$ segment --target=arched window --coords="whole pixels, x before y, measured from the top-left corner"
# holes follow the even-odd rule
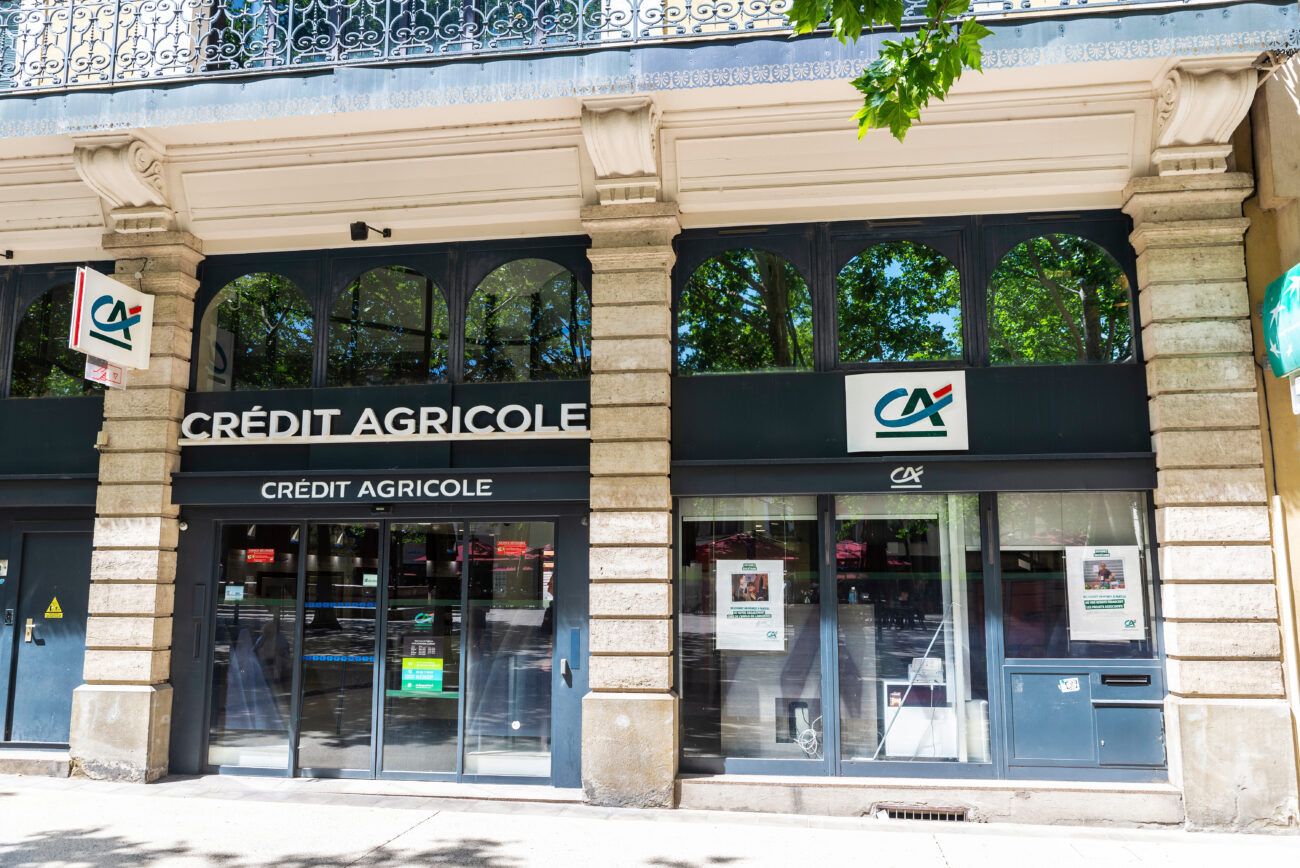
[[[446,381],[449,346],[449,317],[446,299],[432,280],[419,272],[402,266],[386,266],[367,271],[356,279],[336,300],[330,312],[328,342],[327,384],[331,386],[349,386],[421,384]]]
[[[271,273],[253,273],[237,278],[219,291],[205,310],[200,327],[197,379],[197,391],[231,391],[307,387],[311,385],[313,350],[313,319],[310,305],[300,289],[286,277]]]
[[[15,336],[10,393],[10,397],[57,397],[101,393],[104,387],[84,379],[86,355],[68,348],[69,330],[73,298],[73,287],[71,283],[58,286],[42,294],[31,303],[19,323]]]
[[[680,374],[811,369],[813,362],[813,322],[811,296],[806,282],[789,262],[774,253],[753,249],[736,249],[717,254],[698,267],[687,281],[679,301],[677,319],[677,357]]]
[[[906,241],[894,241],[877,244],[850,260],[841,270],[837,278],[839,357],[841,362],[885,362],[961,360],[962,354],[960,277],[957,268],[944,255],[924,245]]]
[[[992,276],[988,289],[989,338],[992,361],[996,364],[1114,362],[1131,358],[1133,352],[1129,281],[1120,265],[1100,245],[1076,236],[1055,234],[1036,237],[1018,245],[1003,258]]]
[[[590,376],[591,305],[585,291],[573,273],[551,261],[539,259],[519,259],[498,267],[480,283],[469,300],[467,312],[464,380],[468,382],[507,382],[574,379]]]

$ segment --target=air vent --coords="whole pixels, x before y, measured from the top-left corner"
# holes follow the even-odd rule
[[[967,822],[967,810],[963,808],[944,808],[920,805],[881,804],[877,806],[874,812],[877,817],[882,814],[889,819],[957,822]]]

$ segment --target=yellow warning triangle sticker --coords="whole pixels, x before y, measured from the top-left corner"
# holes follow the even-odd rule
[[[45,612],[45,618],[61,618],[63,613],[56,596],[51,601]]]

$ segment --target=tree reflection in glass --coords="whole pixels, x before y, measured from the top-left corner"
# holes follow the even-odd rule
[[[906,241],[894,241],[877,244],[850,260],[841,270],[837,278],[839,357],[842,362],[885,362],[958,360],[962,355],[960,278],[957,268],[944,255],[926,246]]]
[[[591,306],[585,291],[571,272],[556,263],[540,259],[519,259],[498,267],[481,282],[468,302],[466,329],[465,382],[509,382],[580,379],[590,375]]]
[[[367,271],[355,280],[336,300],[330,313],[327,382],[329,386],[361,386],[445,382],[447,375],[449,320],[447,304],[442,294],[429,278],[411,269],[399,266],[387,266]]]
[[[811,298],[807,284],[790,262],[777,255],[753,248],[726,251],[704,262],[690,277],[679,299],[677,327],[678,372],[682,374],[776,370],[808,370],[813,364],[813,327]]]
[[[16,331],[10,397],[58,397],[101,393],[104,387],[84,379],[85,356],[67,347],[69,323],[71,319],[73,288],[71,284],[64,284],[45,292],[29,306]]]
[[[989,337],[992,362],[996,364],[1100,362],[1124,361],[1132,356],[1132,328],[1129,309],[1129,282],[1121,266],[1100,246],[1083,238],[1060,234],[1040,236],[1021,243],[1004,257],[991,278],[988,290]]]
[[[287,277],[271,273],[252,273],[237,278],[222,289],[209,304],[201,320],[198,366],[198,391],[230,391],[306,387],[311,385],[313,319],[310,305],[300,289]]]

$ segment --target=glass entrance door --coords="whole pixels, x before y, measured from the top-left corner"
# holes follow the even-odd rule
[[[208,760],[212,766],[272,769],[312,776],[488,777],[548,778],[551,774],[555,556],[555,522],[447,522],[353,522],[226,525],[219,568],[217,646],[213,662],[213,699]]]
[[[297,765],[305,772],[372,771],[372,734],[375,655],[380,565],[380,524],[313,524],[308,526],[301,665],[302,664]]]
[[[985,762],[989,757],[987,670],[984,651],[982,563],[977,496],[892,494],[836,497],[834,522],[840,711],[840,755],[844,769],[887,761]]]

